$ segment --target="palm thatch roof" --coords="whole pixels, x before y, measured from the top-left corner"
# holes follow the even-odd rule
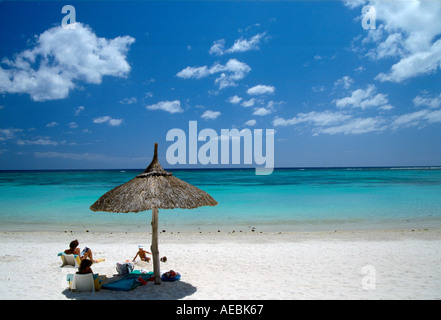
[[[155,284],[161,284],[160,271],[160,265],[158,243],[158,209],[188,208],[189,209],[208,205],[213,206],[218,204],[209,194],[175,177],[173,177],[171,173],[164,170],[159,163],[157,151],[158,146],[155,142],[154,156],[152,161],[145,171],[131,180],[109,191],[99,198],[90,208],[93,211],[120,212],[136,212],[152,210],[152,240],[151,249],[152,253]]]
[[[120,212],[137,212],[149,210],[153,208],[164,209],[185,208],[189,209],[204,206],[214,206],[218,204],[209,194],[175,177],[171,173],[164,170],[158,161],[157,148],[156,143],[153,160],[143,173],[137,176],[131,180],[109,191],[99,198],[90,208],[93,211]]]

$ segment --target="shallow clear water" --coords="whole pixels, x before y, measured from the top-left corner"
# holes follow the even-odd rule
[[[407,168],[349,169],[277,169],[269,176],[256,176],[254,170],[173,170],[175,176],[208,192],[219,204],[214,207],[203,207],[191,210],[185,209],[160,210],[159,230],[176,231],[220,230],[225,231],[250,231],[253,227],[258,231],[301,231],[398,228],[422,228],[441,227],[441,168]],[[4,231],[65,230],[118,231],[150,231],[151,211],[133,214],[92,212],[89,208],[101,195],[118,185],[127,182],[143,170],[104,170],[100,171],[38,171],[0,172],[0,229]]]

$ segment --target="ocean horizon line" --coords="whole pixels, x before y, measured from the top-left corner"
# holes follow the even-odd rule
[[[318,167],[313,166],[309,167],[275,167],[274,170],[441,170],[441,165],[423,165],[425,166],[416,165],[414,166],[340,166]],[[93,169],[85,168],[66,168],[64,169],[0,169],[0,173],[23,172],[57,172],[70,171],[74,172],[79,171],[143,171],[146,169],[144,168],[97,168]],[[223,168],[219,167],[201,168],[176,168],[164,167],[164,170],[177,171],[234,171],[238,170],[245,171],[254,171],[255,167],[233,167]]]
[[[201,207],[190,211],[176,208],[173,215],[163,214],[160,227],[166,230],[189,229],[194,230],[244,230],[250,226],[260,231],[271,229],[283,231],[290,230],[312,231],[326,229],[340,230],[344,229],[389,228],[400,227],[424,228],[441,226],[441,201],[439,194],[441,183],[441,166],[387,167],[332,167],[295,168],[278,167],[270,176],[258,177],[252,168],[199,168],[170,170],[177,177],[203,190],[212,196],[220,205],[213,207]],[[134,169],[66,170],[51,170],[3,171],[0,175],[0,230],[9,230],[17,228],[21,230],[39,230],[57,228],[62,230],[87,229],[137,230],[145,221],[144,215],[107,214],[105,220],[102,214],[90,211],[90,205],[106,192],[140,174],[143,170]]]

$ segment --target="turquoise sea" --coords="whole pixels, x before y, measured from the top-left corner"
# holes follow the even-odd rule
[[[172,170],[175,176],[206,191],[220,203],[214,207],[203,207],[191,210],[185,209],[159,210],[159,229],[169,231],[218,231],[227,232],[252,231],[301,231],[409,228],[430,228],[441,227],[441,167],[429,168],[395,168],[275,169],[271,175],[257,176],[254,169],[206,170]],[[118,185],[126,182],[144,170],[93,170],[85,171],[0,171],[0,231],[78,231],[82,230],[97,231],[150,231],[151,212],[133,213],[93,213],[89,208],[101,195]]]

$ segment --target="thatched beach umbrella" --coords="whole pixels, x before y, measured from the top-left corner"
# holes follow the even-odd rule
[[[189,184],[173,176],[172,173],[165,171],[161,166],[158,160],[157,150],[158,144],[155,144],[153,160],[144,172],[126,183],[116,187],[103,195],[89,208],[93,211],[120,212],[128,213],[144,211],[152,209],[152,241],[151,248],[153,259],[153,263],[155,280],[155,284],[161,284],[160,273],[160,264],[158,246],[158,209],[166,209],[183,208],[190,209],[208,205],[213,206],[218,204],[210,195],[196,187]]]

